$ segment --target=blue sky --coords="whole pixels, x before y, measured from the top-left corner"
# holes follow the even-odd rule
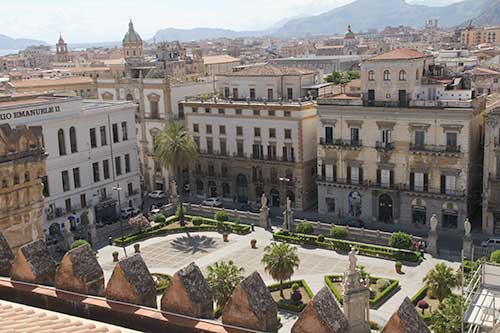
[[[182,28],[205,27],[215,27],[242,30],[264,29],[284,18],[298,15],[317,14],[353,1],[354,0],[0,0],[2,29],[0,33],[17,38],[31,38],[44,40],[48,42],[55,42],[60,31],[68,43],[87,42],[98,42],[120,40],[127,29],[128,19],[132,17],[137,30],[143,38],[151,38],[158,29],[170,27]],[[412,0],[410,1],[429,2],[438,0]],[[451,3],[461,0],[443,0]]]

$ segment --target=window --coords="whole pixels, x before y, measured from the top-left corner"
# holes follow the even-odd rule
[[[363,172],[359,170],[363,170],[358,167],[348,167],[347,170],[347,178],[348,182],[354,184],[358,184],[362,182],[360,175]]]
[[[260,144],[255,144],[252,146],[253,158],[256,159],[264,159],[263,148],[264,147]]]
[[[415,146],[419,147],[423,147],[425,144],[425,132],[421,130],[416,130],[414,134],[414,142]]]
[[[416,80],[419,80],[420,76],[418,68],[416,71]]]
[[[103,160],[103,178],[105,179],[109,179],[110,177],[110,171],[109,164],[109,160]]]
[[[399,80],[402,81],[406,81],[407,79],[406,71],[402,70],[400,70],[399,75]]]
[[[284,117],[291,117],[291,112],[289,111],[284,111]]]
[[[125,164],[125,173],[129,173],[131,170],[130,160],[130,156],[129,154],[125,154],[124,156]]]
[[[211,109],[209,108],[205,108],[205,113],[211,113]]]
[[[127,122],[123,122],[121,123],[122,133],[122,139],[123,141],[127,141],[128,139],[128,135]]]
[[[268,115],[272,117],[273,116],[275,116],[275,111],[273,110],[269,110],[268,113]]]
[[[261,129],[259,128],[254,128],[254,136],[256,137],[260,137],[261,135]]]
[[[118,176],[122,175],[121,161],[121,157],[120,156],[116,156],[118,157],[115,157],[115,161],[116,175]]]
[[[89,130],[90,142],[91,148],[95,148],[97,147],[96,134],[96,129],[94,128],[90,128]]]
[[[285,129],[284,133],[285,135],[285,139],[291,139],[292,135],[291,132],[292,134],[292,130],[290,129]]]
[[[132,196],[134,191],[133,190],[133,185],[132,183],[128,183],[127,186],[127,190],[128,196]]]
[[[225,114],[225,109],[219,108],[218,110],[218,114],[223,114],[221,115]]]
[[[326,126],[325,129],[325,143],[328,144],[333,144],[333,127],[330,126]]]
[[[383,169],[379,169],[378,171],[378,175],[379,179],[377,179],[378,183],[383,187],[390,187],[392,184],[392,172],[391,170]]]
[[[442,221],[443,219],[442,226],[445,228],[450,228],[455,229],[457,228],[458,220],[458,214],[456,211],[452,210],[443,210],[443,216]]]
[[[82,208],[83,208],[87,207],[86,194],[84,193],[80,195],[80,204]]]
[[[224,96],[225,98],[229,98],[230,96],[230,91],[229,87],[224,87]]]
[[[81,187],[80,172],[79,168],[73,168],[73,176],[74,188],[79,188]]]
[[[220,140],[220,154],[223,155],[227,155],[227,151],[226,142],[225,140]]]
[[[219,128],[219,134],[221,135],[225,135],[226,133],[226,129],[224,125],[220,125]]]
[[[113,124],[112,125],[113,142],[114,143],[118,143],[119,141],[118,129],[118,125],[115,123]]]
[[[324,166],[324,176],[325,176],[327,181],[335,181],[336,179],[336,165],[331,164],[328,164],[324,165],[322,165],[322,174],[323,172],[323,166]]]
[[[260,110],[253,110],[253,115],[256,116],[260,116]]]
[[[392,130],[388,129],[385,129],[381,131],[381,133],[382,143],[386,146],[390,145],[392,142]]]
[[[250,88],[250,99],[253,100],[256,98],[255,89],[256,88]]]
[[[193,138],[194,141],[198,151],[200,148],[200,138],[196,136],[196,137]]]
[[[61,174],[62,179],[62,183],[63,191],[65,192],[70,190],[69,176],[68,171],[62,171]]]
[[[66,150],[64,133],[63,129],[59,129],[58,132],[58,136],[59,154],[61,156],[66,155]]]
[[[413,191],[417,191],[421,192],[429,190],[428,189],[428,174],[419,172],[415,172],[417,173],[410,173],[410,189]]]
[[[270,160],[276,160],[277,158],[277,150],[276,145],[272,144],[267,147],[267,158]]]
[[[359,128],[352,128],[350,129],[351,139],[351,144],[354,145],[359,145],[360,141],[359,134]]]
[[[375,79],[375,72],[372,70],[371,69],[368,73],[368,80],[370,81],[374,81]]]
[[[283,152],[282,159],[285,161],[290,162],[294,162],[294,148],[290,146],[283,146]]]
[[[197,113],[198,112],[198,108],[196,107],[192,107],[192,113]]]
[[[159,119],[159,102],[156,100],[151,100],[149,101],[150,105],[150,110],[151,118],[154,119]]]
[[[93,174],[93,178],[94,182],[99,182],[100,180],[99,167],[97,162],[95,162],[92,164]]]
[[[384,81],[390,81],[391,79],[390,75],[390,71],[389,70],[385,70],[384,73]]]
[[[107,141],[106,128],[105,126],[101,126],[100,129],[100,134],[101,146],[105,146],[107,145]]]
[[[243,142],[237,142],[237,155],[241,157],[242,155],[243,157],[244,153]]]
[[[293,98],[293,88],[287,88],[287,98],[290,100],[294,99]]]
[[[66,212],[71,212],[72,210],[71,203],[71,199],[69,198],[65,200],[65,206]]]
[[[243,136],[243,128],[241,126],[237,126],[236,128],[236,132],[237,136]]]
[[[269,131],[269,137],[272,138],[276,138],[276,129],[272,128],[270,128]]]
[[[76,153],[77,151],[77,140],[76,131],[75,127],[71,126],[69,131],[70,137],[70,145],[71,153]]]
[[[212,125],[206,125],[206,133],[208,134],[212,134]]]
[[[193,124],[193,132],[198,133],[199,133],[199,125],[197,124]]]
[[[235,114],[238,115],[242,115],[242,110],[240,109],[235,109]]]
[[[50,196],[49,184],[48,180],[48,176],[43,176],[41,179],[41,180],[43,187],[43,196],[46,198]]]
[[[445,176],[445,192],[448,194],[454,194],[456,189],[456,177],[454,176]]]
[[[232,92],[233,90],[232,96],[233,94],[233,99],[237,99],[238,97],[238,88],[233,88]]]
[[[446,134],[446,146],[447,150],[451,151],[455,151],[457,148],[457,133],[453,132],[449,132],[447,133]]]
[[[213,154],[213,139],[211,138],[206,138],[207,152],[209,154]]]
[[[274,99],[273,90],[272,88],[268,88],[267,91],[267,98],[268,100],[272,100]]]

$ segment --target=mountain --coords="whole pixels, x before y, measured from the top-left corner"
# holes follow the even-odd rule
[[[365,31],[371,28],[382,29],[386,26],[406,25],[411,26],[423,26],[425,19],[437,18],[441,26],[449,27],[459,25],[465,21],[478,17],[485,11],[492,0],[467,0],[442,7],[433,7],[413,4],[409,4],[404,0],[358,0],[351,3],[319,15],[293,20],[284,25],[277,33],[282,36],[297,36],[340,33],[345,32],[348,25],[352,26],[355,31]]]
[[[459,2],[462,0],[411,0],[413,1],[408,0],[408,3],[422,5],[434,7],[445,6],[449,5],[453,3]]]
[[[473,21],[474,25],[489,26],[496,26],[500,25],[500,0],[494,0],[486,9],[482,14]]]
[[[153,37],[150,41],[155,40],[156,42],[169,41],[176,41],[187,42],[195,40],[200,40],[220,38],[235,38],[253,36],[259,36],[264,33],[261,31],[236,31],[228,29],[210,28],[176,29],[178,28],[168,28],[157,31]]]
[[[20,50],[32,45],[47,45],[47,43],[43,41],[30,39],[23,39],[21,38],[17,39],[1,34],[0,35],[0,49],[9,50]]]

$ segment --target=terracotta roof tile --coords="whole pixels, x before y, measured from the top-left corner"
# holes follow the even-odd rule
[[[38,333],[52,332],[65,333],[131,333],[135,331],[103,323],[70,316],[58,313],[0,300],[0,319],[2,332],[17,333],[27,333],[29,332]]]
[[[207,56],[203,57],[203,61],[205,65],[220,64],[227,63],[238,62],[241,60],[228,55],[217,55],[215,56]]]
[[[22,88],[41,87],[45,87],[65,85],[78,84],[92,84],[94,79],[87,77],[64,77],[66,78],[48,79],[34,79],[18,81],[12,81],[8,83],[15,88]]]
[[[297,75],[314,74],[314,71],[299,68],[276,66],[268,64],[263,65],[255,66],[250,66],[240,71],[224,74],[219,75],[222,76],[272,76],[293,75]]]
[[[372,57],[364,61],[373,61],[394,60],[404,60],[417,59],[426,57],[426,55],[418,51],[411,49],[396,49],[386,53]]]

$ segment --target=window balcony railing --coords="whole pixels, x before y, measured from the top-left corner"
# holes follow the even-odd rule
[[[378,151],[379,150],[389,151],[394,149],[394,144],[391,142],[385,142],[377,141],[375,147]]]
[[[460,153],[461,151],[461,146],[455,145],[437,145],[419,144],[411,143],[410,146],[410,151],[417,152],[439,153],[449,153],[453,154]]]
[[[354,140],[340,139],[336,139],[328,140],[324,138],[320,138],[320,145],[328,146],[347,147],[351,147],[355,148],[364,146],[363,145],[362,140]]]
[[[455,197],[461,197],[465,195],[466,194],[465,190],[455,189],[436,188],[432,187],[424,186],[419,186],[417,185],[411,186],[404,184],[401,185],[401,190],[407,192],[420,193],[425,194],[425,193],[433,195],[443,195]]]

